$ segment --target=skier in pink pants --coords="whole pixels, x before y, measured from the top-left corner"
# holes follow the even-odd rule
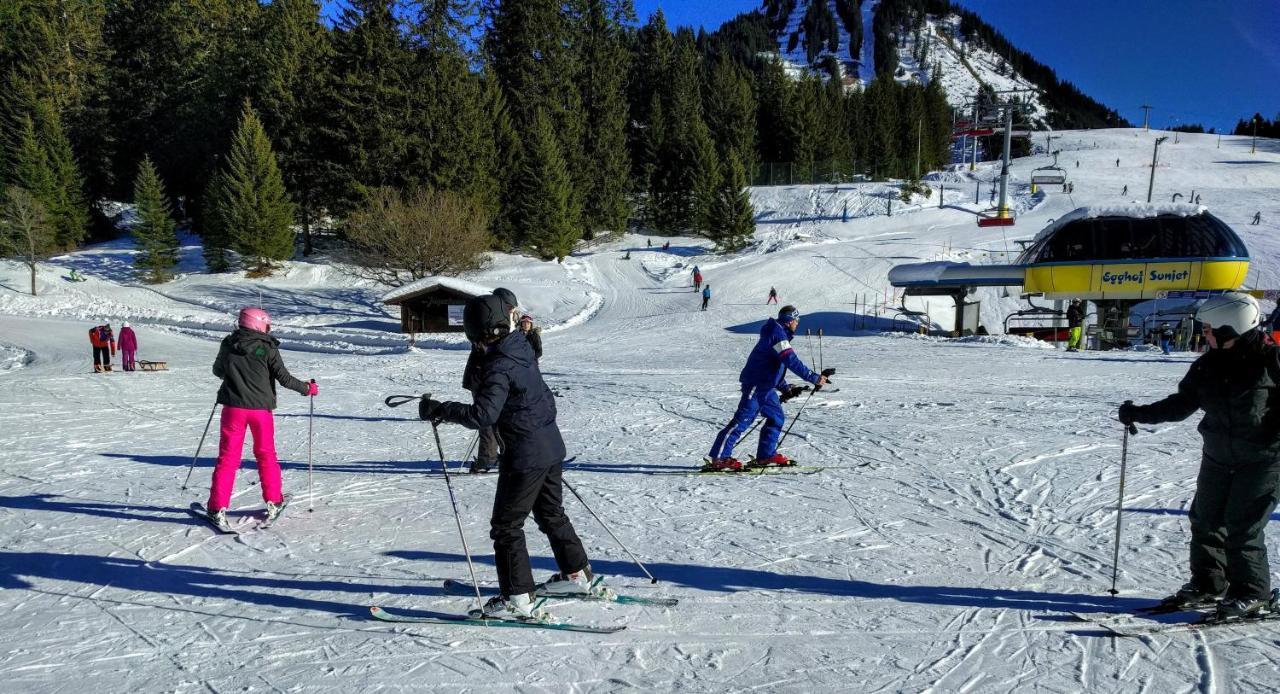
[[[281,475],[274,444],[274,426],[272,412],[276,406],[276,382],[307,397],[318,395],[318,385],[294,378],[285,367],[278,351],[279,341],[270,336],[270,316],[262,308],[248,307],[240,311],[237,329],[223,340],[212,372],[223,381],[216,401],[223,406],[220,424],[219,456],[213,474],[207,509],[210,518],[218,527],[228,528],[225,512],[229,505],[236,474],[241,463],[242,449],[246,429],[252,433],[263,498],[267,505],[268,519],[274,520],[283,503]]]

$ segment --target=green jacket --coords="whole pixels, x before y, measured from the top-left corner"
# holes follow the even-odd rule
[[[223,339],[212,370],[214,375],[224,380],[217,397],[218,404],[247,409],[274,410],[276,406],[276,382],[303,395],[309,394],[309,384],[292,376],[285,367],[278,351],[279,341],[265,333],[244,328],[239,328]]]

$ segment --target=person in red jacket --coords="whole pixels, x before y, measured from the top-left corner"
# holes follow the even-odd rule
[[[105,319],[101,324],[89,330],[89,337],[92,348],[95,372],[112,372],[111,357],[116,351],[116,342],[109,324]]]
[[[138,344],[136,336],[134,332],[127,321],[122,323],[121,334],[118,341],[118,344],[122,359],[122,366],[124,371],[136,371],[136,362],[135,358]]]

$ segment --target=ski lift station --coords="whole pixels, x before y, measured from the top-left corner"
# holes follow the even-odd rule
[[[893,287],[904,289],[905,296],[950,296],[956,301],[956,334],[977,327],[977,303],[964,300],[980,287],[1022,287],[1023,295],[1058,300],[1077,298],[1098,303],[1100,309],[1118,310],[1126,323],[1131,305],[1172,293],[1238,290],[1246,280],[1250,259],[1244,243],[1230,227],[1199,205],[1175,203],[1158,205],[1140,204],[1079,208],[1051,222],[1034,237],[1013,265],[976,265],[958,262],[937,262],[896,265],[887,275]]]

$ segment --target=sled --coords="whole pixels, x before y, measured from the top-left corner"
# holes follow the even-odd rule
[[[138,360],[137,363],[138,369],[142,371],[168,371],[167,362],[159,361]]]

